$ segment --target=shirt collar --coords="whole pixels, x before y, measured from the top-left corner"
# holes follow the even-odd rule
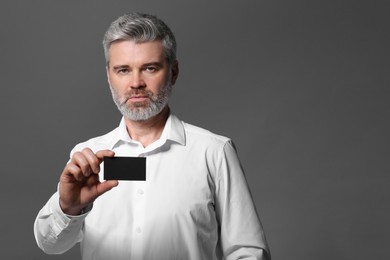
[[[168,140],[178,143],[185,146],[185,132],[183,123],[176,115],[170,114],[167,120],[162,133],[160,139],[154,143],[158,142],[162,145]],[[116,134],[115,133],[110,144],[110,149],[113,149],[115,145],[119,142],[127,142],[129,143],[134,142],[128,134],[126,124],[123,116],[118,126],[115,130]]]
[[[168,132],[167,139],[178,143],[182,145],[185,145],[185,131],[183,123],[178,117],[172,114],[170,114],[169,118],[168,118],[166,126],[170,124],[170,128]]]

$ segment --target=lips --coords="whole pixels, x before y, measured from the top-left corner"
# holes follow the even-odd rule
[[[136,96],[132,96],[128,99],[134,102],[140,102],[145,100],[148,99],[148,96],[140,95],[134,95]]]
[[[153,94],[152,92],[139,90],[134,90],[129,92],[124,95],[123,102],[122,104],[124,104],[128,102],[137,103],[142,103],[152,98]]]
[[[130,99],[137,98],[148,98],[149,96],[145,94],[143,95],[132,95],[131,94]]]

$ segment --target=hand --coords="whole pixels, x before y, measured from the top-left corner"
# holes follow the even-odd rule
[[[64,213],[71,215],[77,215],[81,213],[81,210],[94,201],[98,197],[107,191],[118,185],[118,181],[116,180],[105,181],[101,183],[99,180],[100,164],[105,156],[110,157],[114,157],[114,152],[109,150],[103,150],[99,151],[95,154],[91,149],[86,148],[79,152],[74,153],[69,163],[65,167],[60,177],[59,192],[60,202],[60,206]]]

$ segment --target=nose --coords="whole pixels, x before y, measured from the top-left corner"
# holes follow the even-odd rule
[[[143,79],[141,72],[137,71],[133,71],[130,84],[130,88],[134,89],[145,88],[146,85]]]

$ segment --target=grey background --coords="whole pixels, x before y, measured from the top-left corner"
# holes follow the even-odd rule
[[[4,1],[0,2],[1,60],[0,65],[1,87],[0,104],[1,140],[1,184],[0,259],[80,259],[78,246],[61,256],[46,256],[35,245],[32,227],[36,214],[56,188],[59,175],[68,159],[70,149],[78,142],[106,132],[117,126],[120,116],[112,102],[106,82],[101,39],[110,22],[127,11],[141,11],[158,15],[172,27],[179,43],[178,56],[182,70],[171,101],[172,110],[186,121],[230,137],[235,141],[267,235],[274,259],[324,259],[389,259],[390,225],[389,194],[389,57],[389,1],[318,1],[314,0],[202,1],[52,1]]]

